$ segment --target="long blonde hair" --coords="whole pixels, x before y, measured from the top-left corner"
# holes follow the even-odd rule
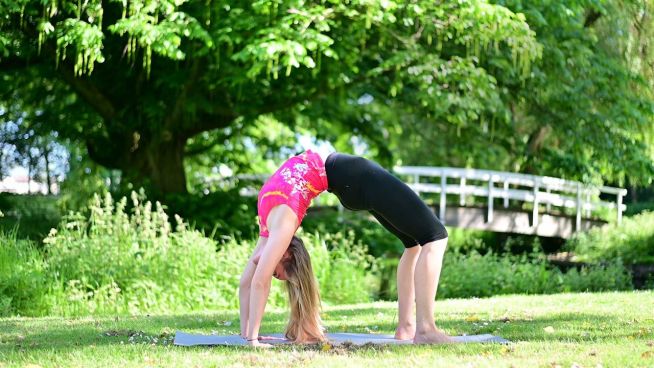
[[[286,286],[289,298],[290,310],[290,318],[285,332],[286,338],[300,342],[314,342],[326,340],[320,316],[320,298],[318,284],[313,272],[310,257],[301,239],[294,236],[290,244],[286,255],[282,261],[287,277]]]

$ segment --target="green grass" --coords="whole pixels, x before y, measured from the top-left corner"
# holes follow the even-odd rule
[[[439,326],[451,334],[469,334],[494,333],[514,341],[508,346],[494,344],[475,344],[436,346],[394,346],[349,348],[310,346],[288,346],[262,351],[239,347],[178,347],[170,345],[175,329],[189,332],[230,334],[239,331],[236,311],[200,313],[181,315],[124,316],[104,318],[0,318],[0,367],[29,366],[87,367],[91,366],[122,367],[178,366],[183,367],[272,366],[330,366],[339,367],[362,366],[438,367],[461,366],[488,367],[573,367],[654,367],[654,292],[637,292],[541,295],[537,296],[504,296],[485,299],[456,299],[437,302],[437,317]],[[396,312],[395,303],[380,302],[345,306],[325,307],[323,317],[330,332],[370,332],[389,333],[393,331]],[[286,311],[270,311],[265,317],[262,334],[282,331]]]

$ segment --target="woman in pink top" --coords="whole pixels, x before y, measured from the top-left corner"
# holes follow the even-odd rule
[[[399,316],[395,338],[400,339],[413,339],[414,343],[444,343],[452,340],[436,327],[434,321],[434,302],[443,256],[447,242],[447,231],[433,213],[408,186],[377,164],[364,158],[333,152],[325,161],[316,153],[309,150],[302,154],[289,158],[268,180],[259,191],[258,206],[260,238],[241,278],[239,288],[241,335],[252,346],[270,347],[260,341],[258,334],[270,288],[272,276],[285,281],[290,299],[291,315],[286,330],[287,338],[299,342],[313,342],[325,340],[319,312],[320,302],[318,287],[307,251],[300,239],[294,235],[306,213],[312,199],[325,190],[336,195],[344,207],[353,210],[367,210],[387,229],[401,240],[406,248],[399,263],[397,275]],[[415,300],[416,319],[411,315]]]

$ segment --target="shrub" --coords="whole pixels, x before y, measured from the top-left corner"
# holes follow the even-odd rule
[[[438,298],[454,298],[487,297],[503,294],[545,294],[565,292],[631,290],[633,287],[630,274],[626,268],[618,262],[602,265],[594,265],[563,272],[556,268],[551,267],[543,257],[537,253],[515,256],[506,254],[502,255],[492,252],[482,254],[474,250],[466,254],[453,250],[448,250],[445,254],[438,290]],[[395,282],[395,269],[397,262],[388,262],[386,270],[391,271],[387,277],[389,283],[383,292],[387,299],[395,299],[397,294]]]
[[[303,221],[302,227],[306,231],[311,233],[318,232],[322,234],[332,234],[341,233],[346,229],[351,235],[355,242],[366,245],[370,254],[377,258],[395,258],[401,256],[404,250],[404,246],[398,238],[393,235],[375,220],[373,216],[364,211],[344,211],[340,213],[335,210],[326,208],[318,211],[310,211]],[[449,238],[448,245],[449,249],[456,249],[466,252],[470,250],[477,250],[481,251],[491,249],[487,246],[495,240],[495,233],[484,231],[453,228],[448,228]]]
[[[616,224],[609,224],[599,228],[594,228],[587,232],[578,234],[566,244],[566,248],[574,253],[577,259],[584,262],[599,262],[621,260],[626,264],[643,263],[654,263],[654,212],[645,212],[632,217],[625,217],[620,225]]]
[[[31,241],[17,238],[16,232],[8,233],[0,232],[0,316],[6,316],[18,314],[43,315],[47,310],[46,301],[44,297],[47,291],[47,284],[43,269],[43,260],[40,253]]]
[[[0,210],[3,214],[0,218],[0,230],[7,232],[15,231],[15,235],[19,238],[26,238],[40,242],[48,233],[52,227],[56,227],[61,218],[61,214],[58,206],[56,197],[52,196],[38,195],[21,195],[6,193],[0,193]]]
[[[322,238],[318,235],[308,237],[311,246],[307,248],[312,258],[312,263],[319,282],[322,296],[326,303],[343,304],[366,302],[372,300],[379,287],[378,261],[368,253],[368,249],[363,243],[354,241],[354,234],[351,230],[346,233],[327,234]]]
[[[258,232],[257,220],[256,196],[244,196],[240,195],[241,185],[232,188],[218,189],[207,194],[190,194],[180,195],[170,194],[161,198],[170,213],[177,213],[196,228],[203,231],[207,234],[216,233],[234,236],[239,239],[251,239]]]
[[[241,273],[256,244],[252,241],[238,241],[231,237],[222,237],[219,243],[192,229],[177,216],[175,232],[170,226],[166,212],[158,202],[154,205],[133,193],[131,210],[126,210],[127,198],[115,202],[108,193],[103,200],[96,196],[88,208],[89,218],[77,213],[66,216],[65,221],[45,239],[47,255],[46,270],[51,277],[47,300],[53,313],[61,315],[172,312],[238,307],[238,286]],[[377,287],[374,275],[375,263],[363,245],[354,243],[351,233],[330,235],[323,238],[317,235],[307,234],[302,235],[309,250],[321,289],[325,303],[347,303],[370,301]],[[281,282],[273,282],[269,300],[270,306],[284,306],[287,298]]]
[[[376,222],[372,216],[366,212],[360,211],[345,211],[340,213],[335,210],[326,208],[319,211],[309,211],[307,215],[303,221],[302,228],[308,233],[335,234],[347,231],[352,240],[361,244],[366,244],[369,253],[375,257],[394,257],[402,254],[404,248],[401,242]]]
[[[448,250],[463,253],[467,253],[473,251],[477,251],[484,254],[492,249],[489,245],[498,243],[496,233],[485,231],[469,229],[455,228],[448,227]]]
[[[47,254],[47,269],[53,278],[53,311],[58,314],[96,314],[186,310],[216,306],[225,303],[214,291],[217,268],[215,242],[188,227],[180,218],[176,218],[177,228],[173,233],[167,215],[158,202],[153,210],[151,202],[144,201],[133,192],[131,199],[133,203],[131,213],[126,212],[126,197],[115,203],[108,193],[102,201],[97,195],[89,207],[89,219],[78,213],[68,215],[60,227],[45,239]]]
[[[500,256],[494,253],[481,254],[475,252],[466,255],[458,253],[446,253],[438,294],[445,298],[484,297],[502,294],[545,294],[561,292],[623,290],[633,289],[629,273],[621,264],[617,263],[584,267],[579,271],[573,269],[565,273],[555,268],[551,268],[545,260],[535,254],[519,256]]]
[[[629,203],[627,204],[627,208],[624,214],[626,216],[633,216],[641,213],[647,211],[654,211],[654,200],[651,200],[643,202]]]

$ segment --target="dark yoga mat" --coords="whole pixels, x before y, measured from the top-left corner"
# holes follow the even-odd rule
[[[231,346],[246,345],[245,340],[237,335],[220,336],[216,335],[189,334],[177,330],[174,341],[174,345],[185,346],[210,345],[220,345]],[[392,335],[352,333],[327,333],[327,337],[331,343],[337,345],[345,343],[351,343],[355,345],[363,345],[368,343],[377,344],[412,344],[411,340],[395,340]],[[458,336],[452,337],[456,342],[465,343],[494,343],[507,344],[509,341],[501,337],[488,334],[480,335]],[[273,344],[288,344],[290,341],[283,339],[283,334],[271,334],[266,336],[271,336],[281,338],[281,340],[266,340],[261,342]]]

